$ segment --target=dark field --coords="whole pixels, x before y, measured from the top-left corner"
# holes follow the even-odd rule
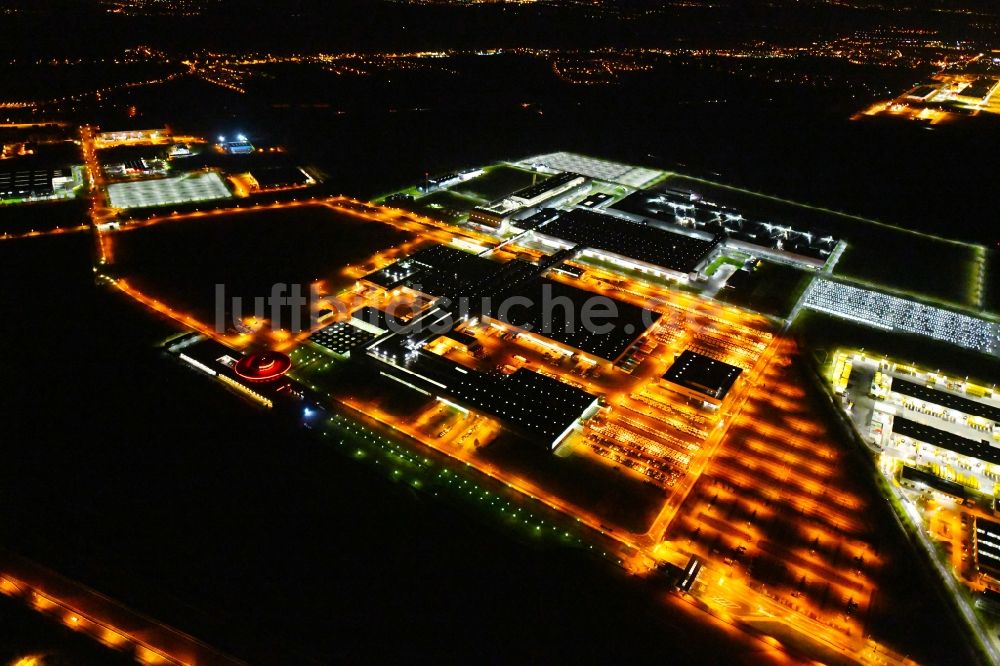
[[[855,278],[893,289],[967,307],[978,307],[970,288],[979,270],[975,251],[969,247],[937,241],[924,237],[901,239],[878,233],[848,247],[834,270],[835,274]]]
[[[41,232],[62,228],[74,227],[90,223],[87,213],[88,203],[84,198],[68,201],[41,202],[25,204],[0,205],[0,236],[7,234],[14,236],[34,231]]]
[[[419,198],[412,202],[395,203],[391,205],[447,222],[456,222],[461,215],[467,212],[477,205],[477,201],[446,190],[441,190]]]
[[[410,240],[411,235],[381,223],[356,219],[320,206],[236,213],[162,223],[113,235],[117,268],[133,285],[205,322],[215,321],[215,284],[225,284],[227,297],[243,297],[243,314],[252,314],[253,298],[270,296],[273,284],[302,285],[302,294],[307,296],[310,284],[321,279],[332,294],[353,281],[342,274],[343,267],[365,260],[377,251]]]
[[[808,283],[812,273],[793,267],[764,260],[752,273],[750,282],[740,288],[724,288],[717,294],[717,298],[726,302],[767,314],[783,318],[788,315],[801,295]]]
[[[6,97],[19,100],[50,100],[128,83],[161,79],[173,73],[183,71],[182,67],[147,63],[126,65],[107,63],[89,63],[69,66],[53,63],[12,66],[5,64]]]
[[[465,183],[460,184],[453,187],[456,192],[465,193],[490,201],[501,198],[517,190],[531,185],[537,177],[533,174],[516,168],[504,166],[499,166],[490,169],[484,174]]]
[[[39,129],[9,130],[5,132],[0,124],[0,135],[7,134],[9,135],[0,139],[2,143],[26,142],[33,154],[10,158],[0,161],[0,171],[13,171],[35,169],[51,169],[64,168],[83,163],[80,145],[74,141],[79,141],[78,130],[73,126],[45,126]],[[32,139],[37,139],[40,143],[34,143]],[[36,132],[42,135],[37,137]]]
[[[485,460],[529,480],[550,492],[600,517],[610,525],[629,532],[642,533],[648,530],[665,500],[664,492],[651,484],[623,472],[617,467],[582,455],[556,456],[516,437],[505,434],[479,451]]]

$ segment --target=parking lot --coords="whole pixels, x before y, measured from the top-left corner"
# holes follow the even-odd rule
[[[864,516],[865,507],[843,465],[844,454],[823,423],[816,419],[803,386],[805,380],[787,360],[791,342],[786,344],[784,359],[772,363],[727,434],[721,446],[681,508],[667,534],[667,540],[732,567],[734,576],[791,608],[843,628],[858,628],[875,590],[874,573],[882,566]]]

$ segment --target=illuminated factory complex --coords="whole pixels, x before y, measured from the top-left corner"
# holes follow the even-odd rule
[[[429,247],[363,277],[362,283],[376,289],[395,290],[402,288],[434,301],[434,306],[405,322],[396,321],[391,313],[379,313],[372,340],[363,335],[344,336],[345,324],[338,324],[337,335],[349,346],[353,340],[356,348],[340,350],[357,356],[359,348],[387,376],[415,390],[497,417],[505,424],[554,450],[577,425],[597,412],[598,396],[554,378],[522,367],[509,374],[468,369],[425,348],[441,336],[468,336],[462,328],[491,327],[531,338],[562,356],[583,358],[592,363],[616,364],[661,319],[661,314],[548,278],[549,271],[574,272],[565,265],[583,254],[606,257],[619,264],[684,280],[718,247],[722,237],[701,238],[579,208],[551,216],[519,235],[531,235],[552,252],[533,262],[517,259],[498,261],[492,249],[475,254],[440,245]],[[525,206],[545,200],[547,195],[587,182],[581,175],[565,174],[551,178],[557,183],[548,189],[535,186],[518,198]],[[581,313],[601,307],[609,313],[599,331],[579,320]],[[726,391],[717,388],[691,394],[706,404],[718,406]],[[365,327],[353,321],[348,325],[361,332]],[[320,331],[313,339],[320,340],[331,335]]]
[[[591,415],[597,406],[597,397],[553,378],[521,368],[512,374],[484,373],[464,368],[425,350],[424,346],[442,335],[453,335],[460,326],[476,323],[501,325],[506,315],[492,310],[488,302],[521,297],[526,302],[541,303],[524,294],[545,284],[541,274],[568,255],[555,256],[538,265],[519,260],[503,263],[443,246],[435,246],[365,277],[365,281],[391,290],[402,285],[436,299],[436,305],[408,322],[364,345],[365,355],[383,367],[383,373],[419,391],[448,398],[462,405],[494,415],[512,427],[555,448],[578,421]],[[571,336],[562,320],[553,336],[596,351],[589,343]],[[595,336],[595,342],[603,343],[608,338]],[[532,325],[518,319],[524,328]],[[618,355],[620,350],[603,353]]]
[[[870,441],[878,448],[884,460],[898,461],[904,481],[931,483],[938,491],[964,499],[967,488],[995,497],[1000,493],[1000,398],[993,389],[893,362],[871,359],[860,353],[842,353],[836,358],[834,390],[852,400],[851,408]]]
[[[588,535],[630,572],[662,575],[670,587],[745,627],[785,616],[846,656],[872,649],[863,626],[885,564],[860,517],[868,505],[842,473],[842,452],[810,405],[792,362],[797,344],[784,332],[799,311],[835,317],[883,331],[902,331],[978,350],[996,350],[997,328],[980,326],[976,317],[849,282],[833,270],[848,241],[791,215],[769,222],[715,191],[660,171],[565,153],[555,153],[432,177],[373,202],[294,191],[281,201],[252,198],[253,207],[189,188],[222,179],[215,170],[203,184],[192,175],[113,183],[105,188],[122,217],[99,226],[100,278],[188,329],[165,345],[180,361],[254,403],[295,418],[360,459],[385,460],[329,423],[363,423],[427,457],[430,451],[463,474],[474,474],[539,503]],[[186,219],[209,225],[214,214],[251,219],[282,207],[307,212],[357,235],[357,246],[318,280],[319,303],[307,330],[256,328],[244,319],[221,332],[141,291],[113,271],[115,239],[151,225]],[[867,428],[875,455],[899,484],[933,484],[959,496],[961,487],[993,494],[1000,460],[993,455],[997,413],[986,408],[996,399],[969,385],[934,388],[903,368],[842,354],[835,361],[833,389]],[[727,299],[762,264],[788,269],[801,284],[779,314]],[[273,190],[312,187],[308,169],[251,164],[227,176],[239,199]],[[199,198],[207,209],[126,219],[147,202]],[[984,520],[978,557],[988,564],[994,539]],[[358,225],[374,225],[382,236],[366,249]],[[429,202],[458,200],[469,204],[455,216]],[[763,593],[750,562],[774,573]]]

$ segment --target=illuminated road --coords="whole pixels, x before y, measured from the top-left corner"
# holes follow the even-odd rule
[[[197,639],[147,616],[140,614],[93,590],[6,551],[0,550],[0,593],[19,600],[72,629],[87,635],[112,649],[128,653],[141,664],[160,665],[169,664],[191,666],[196,664],[243,665],[241,661],[218,651]]]
[[[3,235],[0,235],[0,240],[14,240],[28,238],[56,236],[87,231],[91,228],[89,224],[83,224],[70,227],[64,227],[52,229],[44,231],[33,231],[17,234],[4,233]]]
[[[97,157],[97,149],[95,143],[95,129],[89,125],[81,126],[81,141],[85,166],[89,175],[91,204],[90,213],[92,223],[96,225],[106,221],[114,216],[116,211],[107,207],[105,187],[106,183],[102,169]]]

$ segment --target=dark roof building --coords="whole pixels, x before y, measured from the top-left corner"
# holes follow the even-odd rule
[[[307,184],[312,180],[301,168],[293,166],[274,166],[250,169],[249,175],[255,183],[257,188],[263,190],[302,186]]]
[[[893,422],[893,433],[961,455],[972,458],[995,465],[1000,464],[1000,448],[991,446],[987,440],[978,441],[966,438],[956,434],[916,422],[901,416],[895,416]]]
[[[495,415],[515,428],[539,438],[553,449],[583,415],[596,404],[596,398],[582,390],[557,380],[526,369],[520,368],[511,375],[470,373],[465,380],[452,387],[451,392],[455,398],[475,409]]]
[[[616,361],[628,347],[661,317],[659,313],[545,278],[536,278],[499,292],[492,297],[485,315],[495,320],[552,340],[563,345],[612,362]]]
[[[370,306],[364,306],[352,313],[352,320],[360,321],[383,332],[394,331],[398,331],[405,323],[402,319],[381,309]]]
[[[599,208],[613,198],[610,194],[603,192],[596,192],[587,197],[578,204],[581,207],[589,209]]]
[[[36,169],[34,170],[6,171],[0,172],[0,198],[7,197],[45,197],[53,195],[55,188],[53,181],[57,179],[67,179],[72,177],[69,169]]]
[[[974,540],[977,563],[980,569],[984,570],[994,575],[1000,574],[1000,523],[977,516],[974,520]]]
[[[363,279],[388,289],[403,285],[430,296],[456,298],[460,296],[471,296],[516,262],[501,263],[466,252],[442,245],[436,245],[417,252],[382,269],[368,275]]]
[[[980,417],[1000,424],[1000,409],[990,405],[938,390],[934,388],[914,383],[894,376],[891,385],[891,391],[929,403],[938,405],[961,412],[968,415]]]
[[[127,171],[133,171],[142,172],[148,170],[149,167],[146,161],[142,159],[133,159],[131,160],[127,160],[122,163],[122,167]]]
[[[501,227],[511,212],[502,212],[483,206],[477,206],[472,209],[469,214],[469,221],[485,226],[497,229]]]
[[[960,484],[939,477],[927,471],[916,468],[909,465],[903,465],[901,472],[901,481],[913,484],[922,484],[938,492],[960,499],[964,500],[968,493],[966,488]]]
[[[537,202],[544,200],[550,193],[554,194],[577,183],[582,183],[585,179],[582,175],[569,172],[564,172],[550,177],[535,184],[517,191],[509,196],[513,199],[522,201],[527,205],[533,205]]]
[[[444,335],[468,350],[474,350],[481,346],[476,337],[467,333],[452,329]]]
[[[523,231],[533,230],[537,228],[541,225],[556,219],[561,215],[559,209],[549,208],[543,208],[543,209],[525,218],[511,221],[510,224],[513,228]]]
[[[932,84],[919,85],[908,91],[905,95],[908,98],[921,101],[925,101],[939,92],[941,86],[936,82]]]
[[[663,376],[664,380],[673,385],[678,386],[713,404],[720,404],[739,376],[743,372],[740,368],[689,350],[684,350]]]
[[[585,247],[614,254],[623,258],[637,260],[645,264],[666,269],[678,274],[686,275],[694,271],[701,263],[723,240],[723,236],[718,235],[708,240],[589,210],[575,209],[542,226],[538,233]]]
[[[366,275],[362,279],[385,289],[390,290],[405,283],[409,279],[417,275],[428,267],[408,257],[397,261],[383,268]]]
[[[958,97],[973,101],[977,103],[984,101],[991,96],[1000,84],[1000,80],[988,77],[982,77],[974,81],[967,87],[958,93]]]
[[[652,189],[636,191],[610,206],[608,210],[617,211],[634,219],[645,219],[664,228],[688,229],[705,234],[720,235],[729,239],[731,246],[762,252],[778,257],[800,261],[812,267],[822,266],[838,242],[824,230],[817,227],[805,228],[793,228],[789,222],[772,223],[759,219],[747,219],[736,209],[704,199],[696,193],[671,187],[659,187]]]
[[[470,211],[468,221],[496,230],[503,229],[512,218],[531,208],[542,205],[547,202],[583,187],[588,181],[583,175],[566,172],[555,175],[535,184],[519,190],[508,196],[485,205],[475,207]]]
[[[448,360],[423,351],[418,351],[397,362],[381,362],[382,372],[410,386],[416,386],[432,395],[443,396],[469,408],[497,417],[514,430],[537,441],[550,450],[556,447],[580,419],[585,418],[597,405],[597,398],[580,389],[555,379],[522,368],[509,375],[492,372],[484,373],[462,367]]]

